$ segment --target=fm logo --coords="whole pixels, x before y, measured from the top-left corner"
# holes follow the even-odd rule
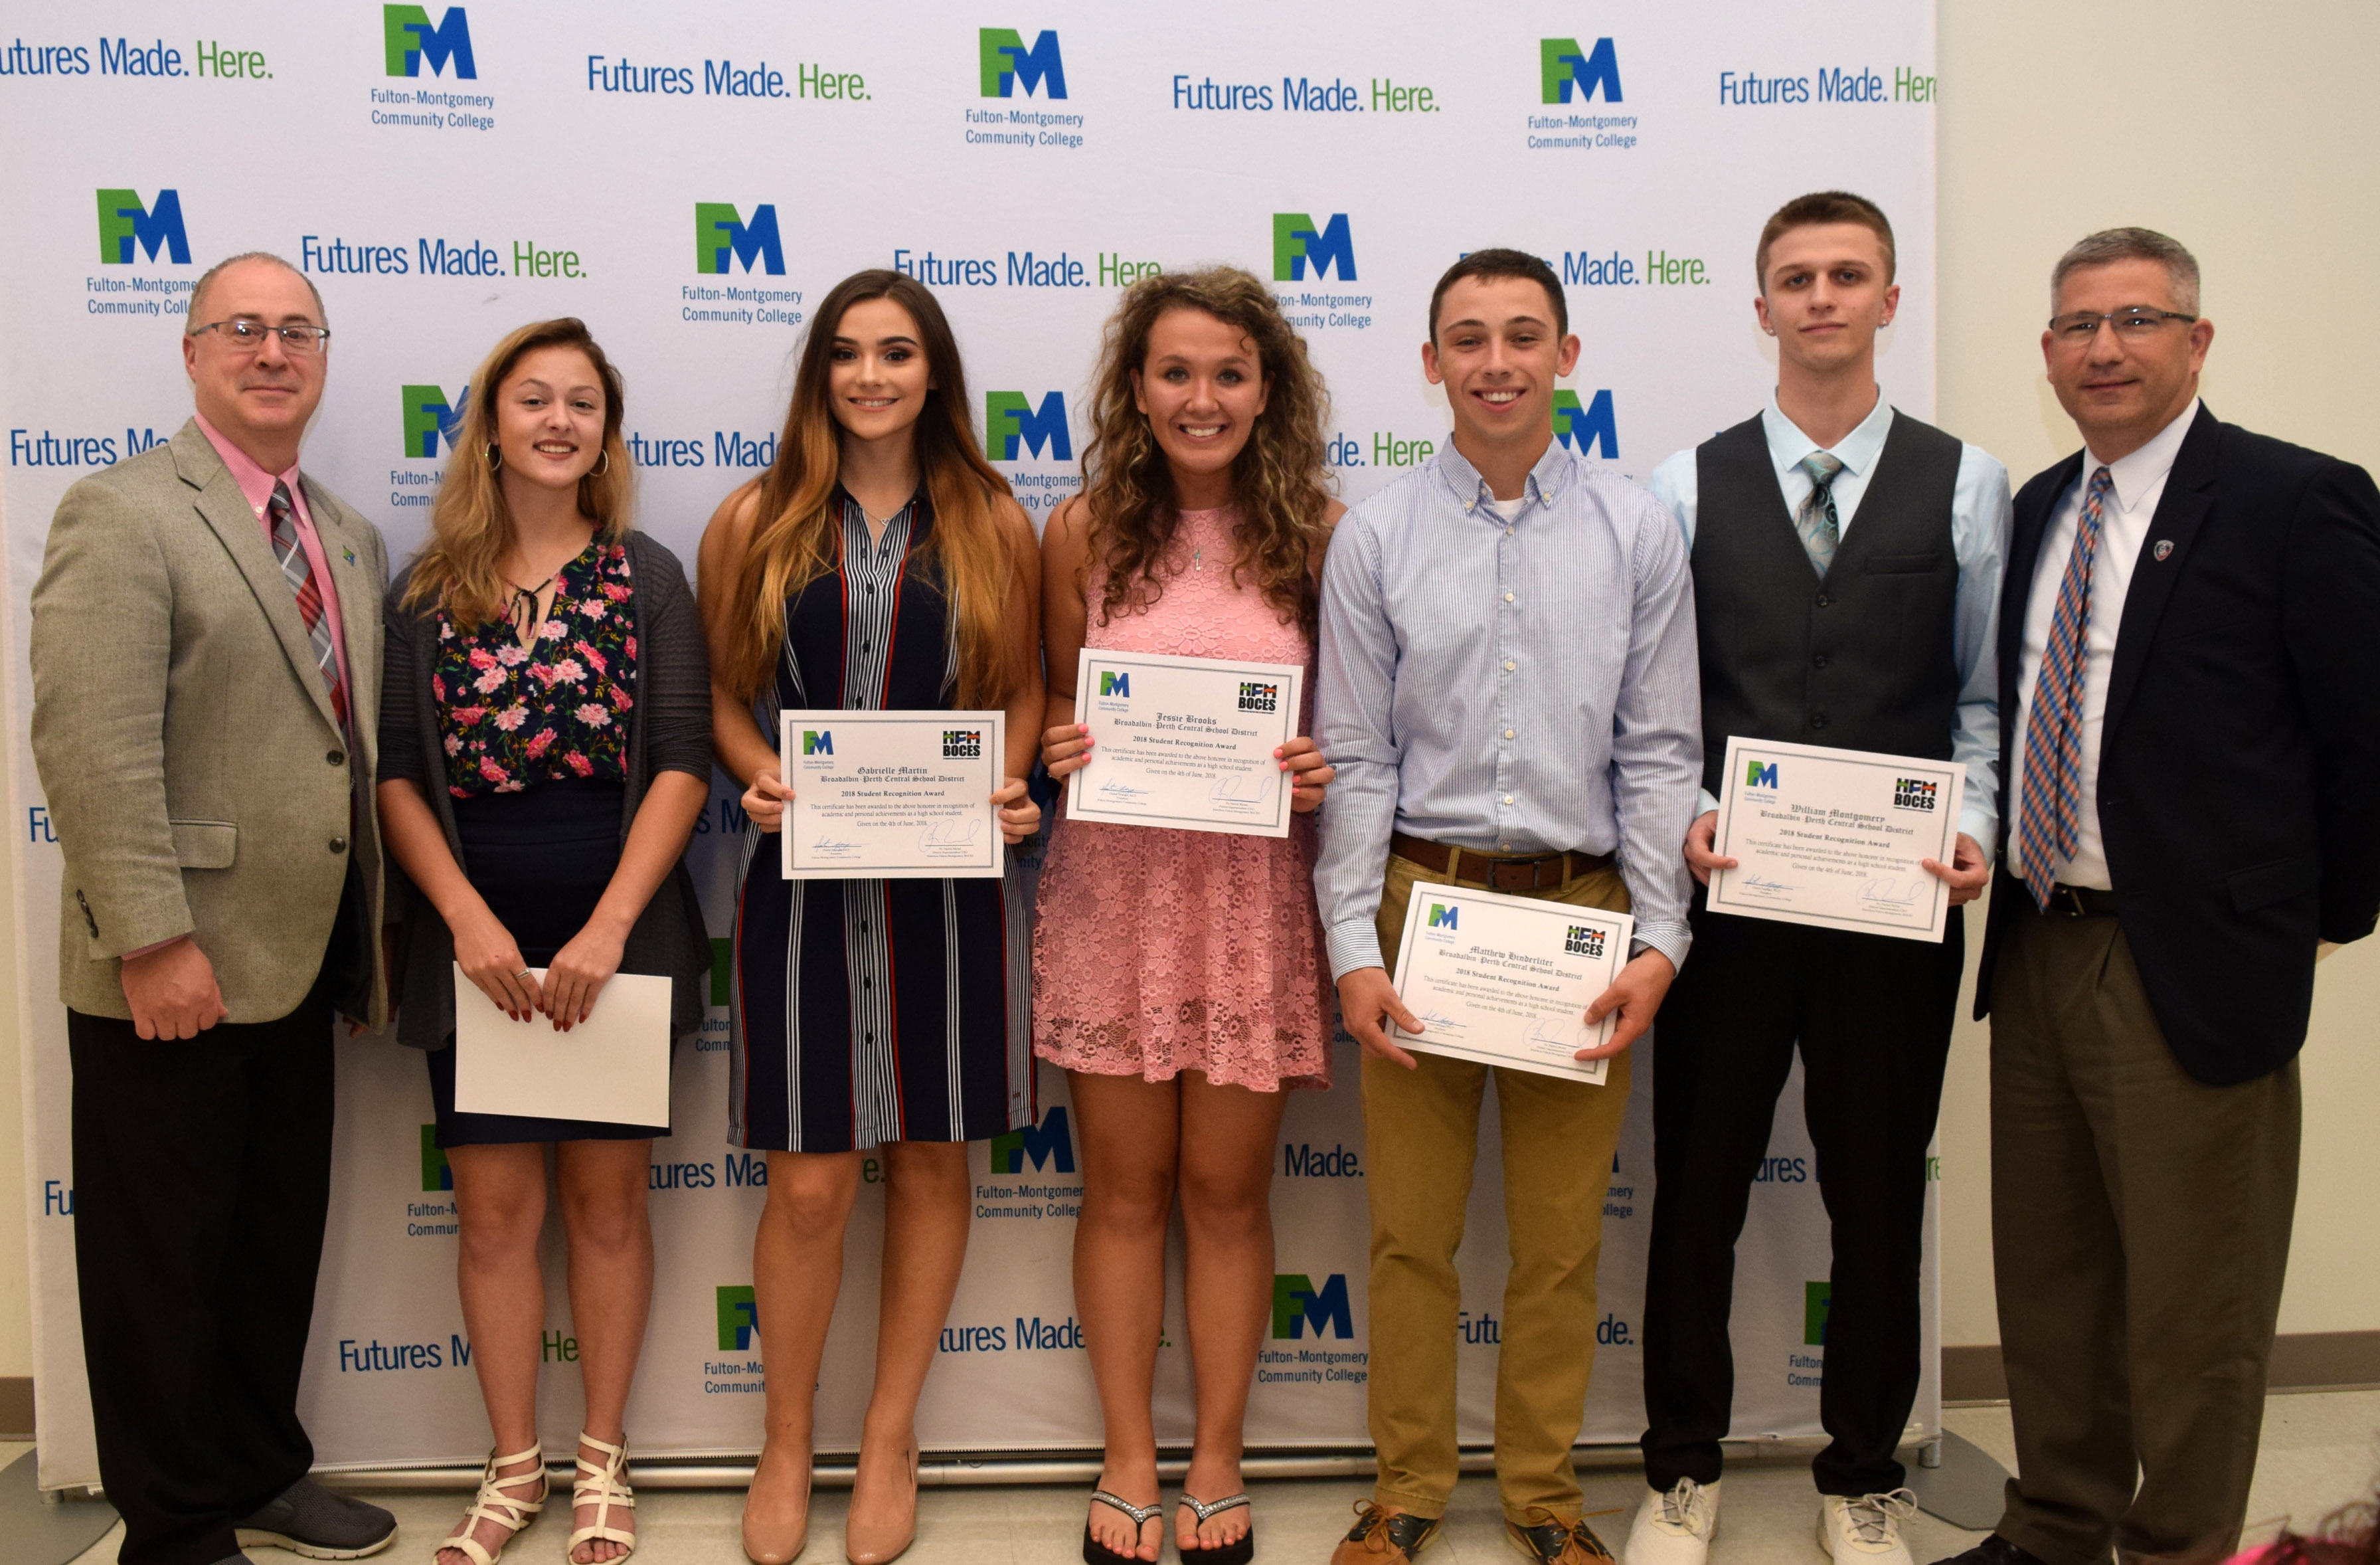
[[[1046,100],[1062,100],[1068,97],[1058,35],[1053,30],[1041,31],[1029,50],[1025,46],[1021,32],[1012,29],[987,28],[979,30],[980,96],[1010,99],[1020,83],[1028,96],[1038,90]]]
[[[748,223],[740,216],[737,208],[730,203],[697,202],[695,208],[698,275],[730,275],[732,257],[748,274],[758,266],[769,275],[783,275],[786,270],[774,203],[757,204]]]
[[[1344,283],[1357,280],[1349,219],[1345,214],[1334,214],[1326,225],[1318,226],[1308,214],[1285,213],[1273,215],[1273,278],[1277,281],[1305,281],[1309,267],[1318,281],[1327,271],[1334,271],[1338,281]]]
[[[831,755],[834,753],[831,730],[804,730],[802,737],[802,752],[805,756],[817,755]]]
[[[1099,676],[1099,694],[1102,698],[1111,696],[1126,699],[1130,699],[1129,673],[1109,670],[1101,670]]]
[[[144,207],[131,189],[98,189],[96,194],[101,264],[124,265],[134,264],[136,245],[153,263],[163,250],[174,264],[190,264],[190,255],[177,190],[160,189],[152,206]]]
[[[404,434],[403,454],[407,459],[436,459],[441,437],[444,436],[450,453],[468,407],[468,386],[451,401],[440,386],[433,385],[407,385],[401,387]]]
[[[1024,1174],[1028,1159],[1034,1170],[1071,1175],[1076,1169],[1066,1107],[1054,1105],[1047,1111],[1039,1126],[1026,1126],[993,1136],[989,1144],[990,1170],[995,1174]]]
[[[1542,103],[1550,104],[1572,103],[1573,88],[1581,104],[1591,101],[1599,86],[1607,103],[1616,104],[1622,101],[1621,86],[1612,38],[1599,38],[1591,52],[1582,51],[1575,38],[1551,38],[1540,40]]]
[[[1777,762],[1763,764],[1755,759],[1747,762],[1746,786],[1774,789],[1779,787],[1779,769]]]
[[[1431,903],[1427,918],[1427,926],[1434,928],[1442,927],[1451,930],[1458,927],[1459,908],[1449,908],[1442,904]]]
[[[1601,456],[1613,460],[1619,457],[1613,397],[1609,388],[1597,391],[1591,402],[1582,405],[1578,392],[1558,389],[1554,396],[1553,421],[1557,440],[1582,456],[1599,446]]]
[[[437,1146],[435,1123],[426,1123],[419,1127],[421,1188],[424,1192],[451,1192],[455,1188],[452,1169],[445,1154]]]
[[[1830,1309],[1831,1281],[1810,1281],[1805,1283],[1804,1345],[1822,1347],[1826,1345]]]
[[[419,78],[425,59],[432,75],[442,75],[451,63],[455,79],[476,79],[476,69],[466,10],[461,6],[448,6],[440,22],[433,27],[426,7],[407,5],[384,5],[383,9],[385,74],[390,77]]]
[[[1271,1337],[1277,1340],[1304,1339],[1309,1326],[1316,1339],[1333,1335],[1344,1340],[1354,1339],[1352,1310],[1345,1274],[1331,1274],[1318,1290],[1307,1274],[1277,1274],[1274,1280]]]
[[[717,1345],[720,1351],[749,1351],[753,1339],[759,1332],[755,1289],[748,1285],[724,1285],[716,1287]]]
[[[1073,460],[1065,403],[1062,392],[1050,391],[1044,396],[1037,411],[1024,393],[1012,391],[990,391],[986,397],[986,456],[995,461],[1021,460],[1020,451],[1059,461]]]

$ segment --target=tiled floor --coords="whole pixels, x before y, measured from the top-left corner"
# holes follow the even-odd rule
[[[2268,1536],[2284,1518],[2306,1526],[2342,1501],[2369,1493],[2380,1465],[2380,1390],[2277,1395],[2268,1401],[2260,1466],[2251,1505],[2251,1538]],[[1078,1559],[1085,1495],[1077,1487],[1010,1486],[935,1489],[925,1494],[920,1537],[906,1559],[917,1565],[1068,1565]],[[1732,1469],[1713,1565],[1817,1565],[1825,1558],[1815,1539],[1815,1504],[1805,1470],[1778,1462]],[[1321,1565],[1368,1484],[1345,1480],[1290,1480],[1256,1486],[1260,1561]],[[636,1558],[642,1565],[737,1565],[740,1493],[647,1490],[637,1510],[646,1538]],[[1491,1484],[1482,1476],[1460,1486],[1445,1538],[1425,1557],[1441,1565],[1471,1565],[1514,1559],[1501,1539]],[[383,1560],[422,1565],[460,1510],[459,1494],[383,1493],[371,1497],[399,1515],[401,1536]],[[1644,1488],[1638,1473],[1615,1467],[1585,1478],[1590,1510],[1609,1511],[1595,1523],[1615,1548],[1625,1537],[1630,1514]],[[2005,1462],[2013,1459],[2006,1408],[1984,1407],[1950,1411],[1947,1425]],[[812,1541],[802,1565],[837,1565],[845,1492],[822,1489],[816,1498]],[[557,1565],[568,1512],[558,1504],[507,1555],[519,1565]],[[1977,1537],[1921,1515],[1910,1538],[1920,1565],[1964,1548]],[[115,1565],[120,1530],[106,1536],[75,1565]],[[293,1565],[289,1557],[259,1549],[256,1565]],[[0,1464],[25,1449],[0,1445]]]

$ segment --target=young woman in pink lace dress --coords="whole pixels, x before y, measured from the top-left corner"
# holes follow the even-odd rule
[[[1161,1325],[1166,1223],[1177,1191],[1184,1216],[1189,1334],[1197,1404],[1196,1443],[1173,1528],[1184,1559],[1209,1565],[1246,1561],[1254,1540],[1240,1481],[1243,1415],[1270,1302],[1273,1263],[1268,1192],[1286,1085],[1328,1086],[1328,975],[1311,882],[1313,822],[1331,769],[1303,736],[1276,752],[1298,813],[1285,839],[1060,821],[1040,882],[1034,956],[1035,1053],[1067,1069],[1085,1162],[1085,1198],[1075,1249],[1075,1289],[1105,1420],[1106,1461],[1083,1542],[1090,1565],[1157,1559],[1161,1537],[1150,1388]],[[1315,574],[1342,507],[1324,491],[1323,385],[1265,286],[1243,271],[1221,269],[1148,278],[1128,291],[1108,328],[1097,379],[1085,493],[1053,516],[1043,542],[1045,649],[1050,689],[1043,756],[1054,778],[1096,763],[1071,690],[1082,646],[1307,666],[1314,659]]]

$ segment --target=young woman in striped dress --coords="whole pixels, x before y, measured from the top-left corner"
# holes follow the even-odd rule
[[[1002,879],[783,880],[775,835],[791,797],[776,749],[777,713],[793,708],[1007,710],[1006,784],[991,796],[1009,843],[1033,835],[1039,811],[1025,795],[1042,714],[1037,550],[1029,521],[979,450],[954,337],[930,293],[901,274],[870,270],[843,281],[826,297],[804,346],[775,466],[722,504],[702,542],[698,581],[711,650],[717,758],[743,785],[751,823],[735,921],[731,1131],[741,1145],[769,1152],[768,1198],[755,1243],[755,1291],[767,1372],[767,1439],[744,1514],[744,1547],[759,1565],[783,1565],[807,1540],[814,1387],[840,1282],[844,1229],[868,1154],[880,1159],[888,1182],[875,1380],[847,1522],[845,1555],[856,1565],[889,1560],[909,1546],[917,1522],[915,1411],[961,1271],[971,1217],[965,1143],[1033,1122],[1026,915],[1014,870]]]

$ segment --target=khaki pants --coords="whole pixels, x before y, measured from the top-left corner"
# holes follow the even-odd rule
[[[1498,1366],[1494,1440],[1500,1498],[1506,1518],[1522,1522],[1535,1507],[1575,1522],[1583,1502],[1569,1454],[1581,1430],[1594,1351],[1602,1210],[1629,1095],[1630,1056],[1614,1057],[1601,1087],[1418,1052],[1415,1071],[1366,1055],[1362,1063],[1370,1217],[1368,1428],[1378,1452],[1377,1502],[1429,1517],[1443,1516],[1457,1478],[1457,1331],[1462,1295],[1453,1259],[1461,1242],[1476,1153],[1478,1117],[1488,1073],[1495,1070],[1503,1150],[1503,1186],[1511,1256]],[[1446,878],[1391,855],[1377,923],[1384,954],[1397,951],[1412,885]],[[1608,869],[1535,894],[1544,899],[1624,912],[1630,900],[1618,871]]]
[[[1997,1532],[2050,1565],[2098,1565],[2113,1544],[2124,1562],[2223,1558],[2238,1546],[2257,1456],[2266,1378],[2289,1243],[2298,1171],[2301,1101],[2297,1061],[2252,1082],[2213,1087],[2188,1076],[2168,1048],[2117,919],[2044,916],[2026,911],[2012,918],[1991,995],[1992,1203],[1998,1305],[2019,1466]]]

